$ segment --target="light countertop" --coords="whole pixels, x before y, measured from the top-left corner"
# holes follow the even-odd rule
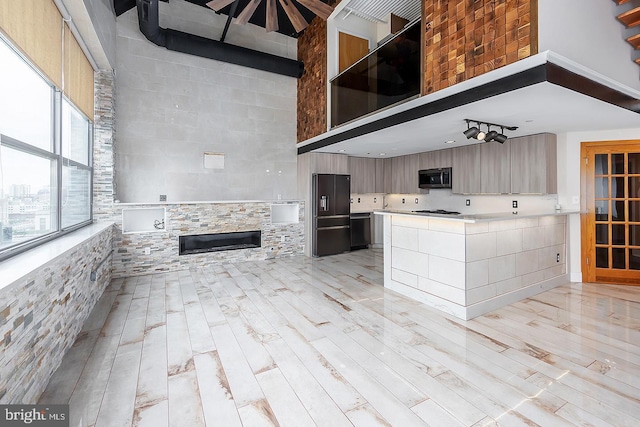
[[[546,216],[561,215],[580,214],[581,210],[559,210],[537,211],[519,211],[491,213],[475,214],[446,215],[440,214],[424,213],[396,210],[374,210],[373,214],[386,215],[397,215],[417,217],[434,218],[441,220],[446,220],[470,223],[494,221],[498,221]]]
[[[97,222],[50,241],[27,251],[0,262],[0,290],[4,289],[32,272],[44,266],[59,257],[74,249],[73,248],[100,233],[107,228],[113,226],[113,222]]]

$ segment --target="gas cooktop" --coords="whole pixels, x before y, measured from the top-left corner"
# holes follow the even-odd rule
[[[460,213],[461,212],[452,211],[448,211],[440,209],[436,209],[438,210],[416,210],[412,212],[419,213],[439,214],[444,215],[459,215]]]

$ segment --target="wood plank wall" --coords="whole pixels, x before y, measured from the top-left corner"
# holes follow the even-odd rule
[[[424,46],[424,69],[423,94],[432,93],[537,53],[537,0],[424,0],[423,6]]]

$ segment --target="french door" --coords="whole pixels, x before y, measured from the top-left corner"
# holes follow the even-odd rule
[[[640,285],[640,140],[628,141],[583,142],[581,148],[581,178],[582,206],[586,213],[581,215],[582,253],[583,282],[602,282]]]

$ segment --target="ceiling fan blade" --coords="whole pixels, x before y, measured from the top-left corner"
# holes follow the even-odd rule
[[[223,8],[234,2],[236,0],[213,0],[206,3],[208,7],[216,11],[218,11]]]
[[[305,19],[291,0],[278,0],[285,11],[294,28],[298,33],[304,30],[308,25],[307,21]]]
[[[326,21],[335,8],[319,0],[296,0],[301,4],[314,13],[322,19]]]
[[[250,0],[246,7],[242,11],[236,18],[235,23],[243,25],[249,22],[250,19],[254,13],[256,9],[262,0]]]
[[[267,32],[277,31],[279,27],[278,23],[277,14],[277,7],[276,0],[267,0],[266,7],[266,17],[265,28]]]

